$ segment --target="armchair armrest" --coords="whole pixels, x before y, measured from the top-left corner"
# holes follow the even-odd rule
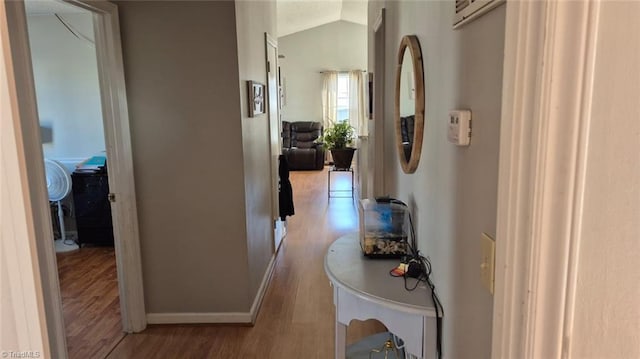
[[[314,147],[316,150],[316,157],[315,168],[319,170],[323,168],[324,166],[325,157],[325,153],[324,144],[322,143],[316,143],[315,142]]]

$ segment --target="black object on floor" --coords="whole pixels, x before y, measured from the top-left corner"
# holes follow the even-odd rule
[[[72,187],[74,202],[79,245],[90,244],[113,246],[114,244],[113,229],[110,203],[108,197],[109,193],[108,176],[106,171],[96,171],[94,172],[76,172],[72,173]]]
[[[279,215],[283,222],[286,218],[286,216],[291,216],[295,214],[294,208],[292,187],[291,183],[289,179],[289,168],[287,159],[285,155],[279,155]]]

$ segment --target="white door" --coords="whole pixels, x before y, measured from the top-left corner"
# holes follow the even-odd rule
[[[281,145],[279,111],[279,95],[277,53],[277,42],[269,34],[265,33],[265,40],[267,63],[267,90],[269,122],[271,178],[272,200],[272,216],[274,223],[274,252],[278,252],[277,251],[284,235],[284,223],[279,216],[279,175],[278,170],[279,160],[279,156],[281,152]]]

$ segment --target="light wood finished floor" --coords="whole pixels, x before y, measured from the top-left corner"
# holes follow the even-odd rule
[[[327,171],[309,171],[291,172],[291,179],[294,191],[294,202],[296,214],[288,220],[288,233],[277,257],[273,277],[265,297],[255,326],[223,325],[180,325],[150,326],[142,333],[126,335],[109,355],[109,359],[132,358],[252,358],[305,359],[309,358],[326,359],[333,357],[334,345],[334,307],[332,301],[332,292],[323,268],[324,254],[330,243],[341,235],[358,230],[357,208],[351,198],[327,200]],[[348,330],[348,342],[352,342],[362,337],[385,330],[380,323],[373,321],[351,323]],[[350,184],[347,176],[332,176],[333,188],[349,188]],[[99,358],[96,356],[86,356],[86,358]]]
[[[70,359],[93,358],[104,358],[117,344],[125,335],[122,331],[114,249],[113,247],[86,247],[76,251],[57,254],[58,271],[60,281],[67,345]]]

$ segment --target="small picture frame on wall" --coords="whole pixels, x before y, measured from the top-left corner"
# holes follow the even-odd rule
[[[249,113],[249,117],[255,117],[256,115],[265,114],[265,98],[266,100],[265,91],[265,85],[261,83],[249,80],[247,81],[248,95]]]

